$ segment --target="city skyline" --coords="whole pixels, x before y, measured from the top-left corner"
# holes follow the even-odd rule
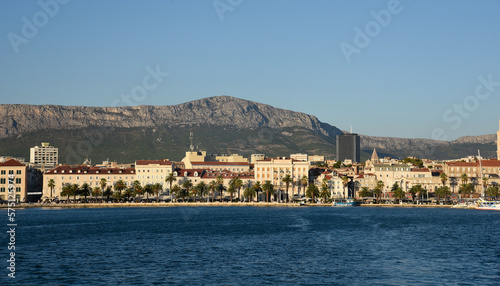
[[[308,5],[299,1],[188,1],[150,2],[82,2],[46,0],[38,2],[7,2],[0,13],[0,30],[4,37],[0,42],[4,99],[3,104],[52,104],[78,106],[113,106],[118,100],[121,105],[173,105],[213,96],[228,95],[316,116],[322,121],[347,131],[353,125],[353,131],[364,135],[409,138],[455,139],[462,136],[492,134],[497,131],[497,112],[500,76],[498,51],[500,42],[494,35],[499,33],[500,21],[495,13],[500,7],[500,1],[488,1],[454,6],[445,1],[426,3],[415,1],[330,2],[320,1]],[[121,100],[122,94],[137,94],[131,103]]]

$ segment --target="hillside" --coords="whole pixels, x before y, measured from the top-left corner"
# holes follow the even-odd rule
[[[211,153],[236,153],[248,156],[253,153],[263,153],[269,156],[287,156],[292,153],[304,153],[324,155],[331,159],[335,156],[335,136],[343,132],[334,126],[319,121],[316,117],[306,114],[277,108],[267,105],[227,96],[221,96],[202,99],[172,106],[100,107],[91,107],[44,105],[0,105],[0,114],[3,114],[3,123],[0,128],[0,155],[20,156],[29,159],[29,148],[46,141],[59,148],[61,163],[81,163],[87,156],[95,163],[108,159],[120,162],[131,162],[138,159],[168,158],[172,160],[180,160],[190,144],[189,133],[194,132],[194,145]],[[473,136],[463,137],[451,142],[431,140],[365,136],[361,135],[362,160],[369,158],[374,147],[379,155],[399,158],[414,156],[423,158],[444,159],[457,158],[476,154],[479,148],[485,157],[492,157],[496,155],[495,135]]]

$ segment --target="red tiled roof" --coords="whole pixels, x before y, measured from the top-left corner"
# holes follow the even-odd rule
[[[141,165],[171,165],[174,163],[165,159],[162,160],[137,160],[136,162],[136,166]]]
[[[246,162],[191,162],[191,163],[194,167],[195,165],[202,166],[208,166],[212,165],[223,166],[225,165],[230,166],[249,166],[250,164]]]
[[[76,174],[104,174],[135,174],[135,168],[101,168],[82,165],[76,166],[62,165],[57,167],[46,172],[46,174],[55,174],[59,175]]]
[[[199,173],[198,174],[198,177],[201,177],[205,171],[204,169],[176,169],[175,172],[177,172],[177,176],[180,177],[194,177],[195,172]]]
[[[10,159],[3,163],[0,163],[0,166],[25,166],[25,165],[14,159]]]
[[[241,173],[237,173],[229,171],[218,171],[216,172],[210,171],[203,174],[202,178],[206,179],[211,178],[217,178],[219,175],[223,177],[224,178],[233,178],[237,177],[241,179],[245,179],[254,178],[254,173],[252,172]]]
[[[410,170],[413,172],[429,172],[431,171],[427,168],[415,168]]]

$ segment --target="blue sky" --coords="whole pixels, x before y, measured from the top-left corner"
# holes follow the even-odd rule
[[[323,121],[342,129],[375,136],[454,139],[460,136],[490,134],[498,130],[500,96],[500,0],[470,1],[347,1],[249,0],[85,1],[42,0],[38,1],[3,1],[0,11],[0,74],[1,104],[48,104],[98,106],[112,106],[125,94],[144,89],[143,79],[148,76],[148,67],[168,74],[161,82],[145,79],[150,88],[130,103],[136,105],[171,105],[211,96],[228,95],[314,115]]]

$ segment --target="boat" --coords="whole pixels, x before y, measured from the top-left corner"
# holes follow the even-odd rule
[[[477,202],[475,209],[480,210],[496,210],[500,211],[500,201],[496,201],[486,200],[482,198],[480,198]]]
[[[345,207],[360,206],[361,204],[360,202],[353,199],[346,199],[348,200],[334,201],[332,205],[332,206],[337,207]]]

